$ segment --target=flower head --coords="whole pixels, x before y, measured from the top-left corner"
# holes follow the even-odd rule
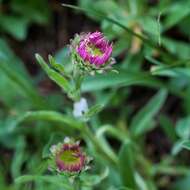
[[[110,68],[111,65],[115,63],[114,59],[111,56],[113,49],[112,44],[110,44],[106,38],[105,38],[101,32],[92,32],[94,33],[89,33],[78,35],[75,36],[74,40],[72,40],[71,47],[71,51],[74,55],[73,57],[74,63],[75,63],[80,66],[85,70],[91,71],[93,70],[95,71],[102,70]]]
[[[65,138],[64,142],[62,143],[58,143],[57,145],[53,145],[50,149],[55,166],[57,171],[60,172],[74,173],[82,171],[86,166],[88,160],[86,156],[82,151],[79,145],[79,142],[75,142],[69,138]]]

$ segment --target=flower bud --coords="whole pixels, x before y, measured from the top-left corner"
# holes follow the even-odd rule
[[[83,116],[83,114],[85,114],[88,110],[88,106],[87,102],[85,98],[81,98],[79,101],[74,103],[73,108],[73,113],[74,117],[78,118]]]

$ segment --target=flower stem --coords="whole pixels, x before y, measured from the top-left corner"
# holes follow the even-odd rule
[[[83,130],[82,131],[85,136],[85,139],[89,139],[93,145],[96,151],[100,154],[107,160],[115,167],[117,167],[118,161],[110,156],[110,155],[107,154],[107,152],[105,152],[98,140],[93,134],[90,130],[88,125],[86,124],[83,128]]]
[[[74,190],[81,190],[81,182],[79,177],[76,177],[74,183]]]

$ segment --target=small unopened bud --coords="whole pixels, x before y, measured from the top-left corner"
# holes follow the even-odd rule
[[[74,103],[73,108],[73,115],[76,117],[82,117],[88,110],[88,106],[87,102],[85,98],[81,98],[79,101]]]

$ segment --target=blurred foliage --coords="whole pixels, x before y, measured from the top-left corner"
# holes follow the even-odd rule
[[[22,0],[4,0],[0,1],[0,30],[1,32],[5,32],[9,34],[15,38],[19,40],[24,40],[27,36],[27,30],[31,23],[43,24],[47,24],[49,22],[50,18],[50,10],[48,6],[47,0],[26,0],[28,1]]]
[[[11,49],[7,39],[9,35],[18,40],[26,40],[28,28],[32,23],[43,25],[51,21],[51,6],[44,0],[0,0],[0,7],[0,142],[0,190],[27,190],[31,189],[42,190],[74,189],[65,177],[53,175],[47,170],[47,162],[46,158],[50,146],[67,136],[71,136],[82,140],[87,153],[94,158],[91,169],[81,176],[83,183],[83,190],[100,189],[117,190],[121,189],[136,190],[157,190],[162,189],[189,190],[190,178],[189,156],[190,144],[190,50],[189,42],[190,36],[190,0],[166,0],[162,1],[134,0],[78,0],[78,5],[72,8],[79,17],[82,13],[99,24],[100,28],[109,39],[114,41],[114,50],[113,54],[117,60],[115,67],[119,72],[118,74],[112,73],[86,77],[82,85],[82,92],[92,107],[98,108],[91,111],[90,116],[94,116],[88,121],[89,127],[87,131],[80,122],[72,117],[72,102],[59,90],[53,90],[48,93],[42,93],[39,85],[44,79],[43,71],[34,76],[30,76],[23,62]],[[69,72],[71,62],[68,56],[68,48],[64,47],[54,56],[56,62]],[[57,79],[61,87],[63,81]],[[149,142],[150,135],[153,140]],[[100,107],[95,105],[105,105]]]

